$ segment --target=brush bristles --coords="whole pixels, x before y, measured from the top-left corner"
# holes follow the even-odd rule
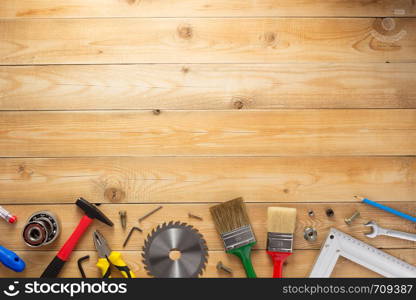
[[[210,211],[216,227],[217,231],[221,234],[225,233],[230,232],[236,229],[250,224],[245,205],[242,198],[238,198],[223,203],[221,204],[210,207]]]
[[[268,213],[267,226],[268,232],[281,233],[293,234],[295,230],[296,216],[296,208],[276,207],[268,207]]]

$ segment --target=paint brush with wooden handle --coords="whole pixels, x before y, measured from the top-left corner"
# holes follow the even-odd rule
[[[293,246],[293,234],[295,229],[296,215],[296,208],[276,207],[268,207],[268,212],[267,227],[268,231],[267,240],[267,253],[273,258],[274,267],[273,278],[282,278],[282,272],[283,264],[287,257],[292,254]]]

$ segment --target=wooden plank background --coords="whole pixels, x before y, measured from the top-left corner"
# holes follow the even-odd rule
[[[374,220],[384,227],[415,233],[414,224],[357,202],[352,195],[361,194],[413,215],[416,211],[416,7],[413,0],[364,1],[360,0],[261,0],[257,1],[181,0],[124,0],[0,0],[0,204],[19,215],[19,222],[13,226],[0,221],[1,243],[23,257],[29,267],[19,275],[0,266],[0,277],[37,277],[72,231],[82,214],[73,203],[80,195],[97,204],[115,223],[114,229],[95,222],[82,239],[63,273],[62,277],[80,277],[75,261],[86,253],[92,257],[85,265],[88,277],[100,277],[90,234],[97,228],[102,231],[114,250],[120,250],[139,277],[146,277],[141,260],[141,248],[147,233],[160,223],[175,220],[192,223],[204,236],[209,246],[209,262],[203,277],[227,277],[214,268],[219,260],[232,267],[237,278],[245,275],[237,259],[225,254],[208,212],[211,204],[244,196],[258,241],[253,257],[256,270],[260,277],[271,277],[272,265],[265,252],[267,206],[297,207],[298,215],[295,236],[295,252],[285,265],[284,276],[307,277],[329,228],[334,227],[416,265],[416,244],[412,242],[385,237],[366,239],[364,222]],[[33,212],[48,209],[59,215],[63,230],[56,243],[39,249],[28,248],[19,237],[25,221]],[[375,277],[379,275],[342,259],[334,270],[333,277]],[[128,227],[138,225],[144,229],[144,234],[134,234],[127,248],[121,247],[127,233],[119,225],[118,210],[128,210]],[[303,239],[304,226],[314,226],[318,231],[318,241],[310,243]],[[136,219],[158,205],[164,208],[139,225]],[[358,209],[362,216],[350,227],[342,220]],[[189,219],[188,212],[203,216],[203,221]],[[334,218],[324,215],[327,208],[335,210]],[[310,208],[316,213],[312,218],[306,214]]]

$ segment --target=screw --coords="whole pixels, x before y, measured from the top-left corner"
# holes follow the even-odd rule
[[[359,211],[355,211],[353,215],[351,217],[347,218],[344,219],[344,220],[347,225],[351,225],[351,224],[356,218],[360,216],[360,212]]]
[[[314,211],[312,210],[308,210],[308,213],[309,217],[314,217]]]
[[[203,218],[199,216],[195,215],[191,213],[188,213],[188,217],[191,218],[197,219],[201,221],[203,221]]]
[[[120,220],[122,228],[124,229],[126,228],[126,224],[127,212],[124,210],[120,211],[119,212]]]
[[[140,218],[138,220],[139,223],[145,219],[159,210],[162,209],[162,206],[160,206],[155,209],[146,214]]]
[[[334,215],[334,211],[330,208],[326,210],[326,215],[329,217],[333,217]]]
[[[233,273],[232,269],[226,266],[220,261],[219,261],[216,266],[217,270],[221,271],[221,270],[229,274],[232,274]]]
[[[304,230],[304,238],[305,240],[313,242],[314,241],[317,239],[317,230],[312,227],[306,227]]]

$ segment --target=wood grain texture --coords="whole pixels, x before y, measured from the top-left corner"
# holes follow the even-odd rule
[[[6,268],[0,268],[0,277],[7,277],[11,278],[22,277],[39,277],[45,267],[53,257],[54,253],[43,251],[18,251],[18,255],[22,257],[26,262],[28,266],[26,270],[21,273],[16,273]],[[283,277],[308,277],[316,257],[319,253],[319,250],[297,250],[287,260],[283,270]],[[235,256],[227,254],[221,251],[210,251],[206,270],[202,277],[230,277],[230,276],[216,270],[216,263],[221,260],[224,264],[231,267],[234,272],[234,277],[246,277],[240,261]],[[76,251],[72,254],[72,258],[66,264],[59,277],[67,277],[81,278],[76,262],[81,256],[90,255],[90,259],[83,263],[83,267],[88,278],[100,278],[100,274],[99,270],[95,265],[97,261],[97,255],[95,251]],[[335,267],[331,277],[379,277],[381,276],[363,267],[345,259],[341,258]],[[262,250],[255,250],[252,254],[253,263],[258,276],[269,278],[272,276],[272,266],[271,261],[267,254]],[[138,277],[148,277],[141,261],[141,252],[137,251],[123,251],[122,255],[126,262],[133,270]],[[388,249],[386,252],[412,264],[416,264],[416,249]],[[115,277],[120,277],[120,274],[115,271],[111,274]]]
[[[80,195],[98,202],[116,203],[153,202],[212,202],[244,196],[245,200],[251,202],[341,202],[356,201],[351,197],[356,194],[362,194],[378,201],[405,201],[412,202],[416,193],[416,157],[247,157],[112,157],[92,157],[90,158],[30,159],[8,158],[0,159],[0,203],[6,204],[21,203],[72,203]]]
[[[133,63],[241,63],[316,62],[389,62],[416,62],[416,18],[390,19],[385,26],[381,18],[326,18],[322,19],[294,18],[275,19],[271,18],[157,18],[135,19],[116,18],[106,19],[0,19],[0,64],[66,64]]]
[[[0,110],[82,110],[105,109],[250,109],[311,108],[416,108],[416,64],[363,64],[354,64],[267,64],[263,65],[237,64],[190,64],[98,65],[65,65],[0,67]]]
[[[176,0],[172,1],[154,0],[70,0],[66,1],[60,0],[33,0],[29,1],[15,0],[0,1],[0,18],[39,18],[92,17],[178,17],[185,16],[192,17],[235,16],[337,16],[416,16],[415,2],[408,0],[383,0],[379,1],[365,0],[269,0],[254,1],[234,0],[223,1],[219,0]]]
[[[5,157],[57,157],[80,156],[125,156],[129,155],[158,156],[186,155],[207,156],[236,155],[240,156],[265,155],[271,156],[322,155],[416,155],[416,110],[364,110],[290,110],[268,111],[164,111],[156,115],[149,111],[107,112],[0,112],[0,156]]]
[[[275,202],[254,204],[249,202],[247,208],[250,220],[258,242],[255,248],[264,250],[266,246],[267,224],[267,207],[276,206],[293,207],[297,209],[297,217],[294,249],[320,249],[320,246],[325,239],[330,228],[334,227],[370,244],[380,248],[416,248],[416,244],[410,241],[382,236],[372,239],[364,237],[364,233],[372,231],[363,224],[371,220],[376,220],[380,226],[407,232],[415,232],[414,223],[358,202],[352,203],[279,203],[277,198]],[[77,250],[94,250],[92,235],[93,230],[98,229],[106,238],[113,250],[131,250],[141,249],[147,235],[151,230],[164,222],[175,221],[186,222],[196,227],[203,235],[210,250],[223,250],[223,246],[210,215],[208,208],[214,204],[202,204],[192,203],[188,204],[163,204],[163,208],[139,224],[138,219],[146,213],[157,207],[159,204],[101,204],[99,209],[115,223],[114,228],[97,221],[90,227],[77,246]],[[59,250],[75,228],[84,213],[74,205],[33,205],[27,204],[25,205],[13,205],[3,206],[18,216],[19,220],[16,225],[10,225],[4,222],[0,228],[0,236],[10,236],[3,245],[15,250],[29,250],[20,236],[25,222],[34,212],[42,210],[49,210],[59,216],[64,231],[53,244],[44,247],[30,249],[34,251]],[[416,202],[388,202],[385,204],[404,212],[414,215],[416,210]],[[307,242],[303,237],[304,227],[315,227],[318,232],[318,239],[314,242]],[[121,247],[131,226],[138,226],[143,230],[143,234],[135,232],[125,249]],[[355,210],[361,211],[361,217],[350,226],[345,224],[344,218],[352,215]],[[124,232],[121,227],[118,214],[120,210],[127,210],[127,228]],[[334,217],[327,217],[325,212],[327,208],[332,208],[335,213]],[[193,219],[188,217],[189,212],[201,217],[203,221]],[[307,213],[310,208],[315,212],[315,217],[309,217]],[[225,201],[230,199],[216,199],[220,201]],[[87,199],[93,201],[96,199]]]

